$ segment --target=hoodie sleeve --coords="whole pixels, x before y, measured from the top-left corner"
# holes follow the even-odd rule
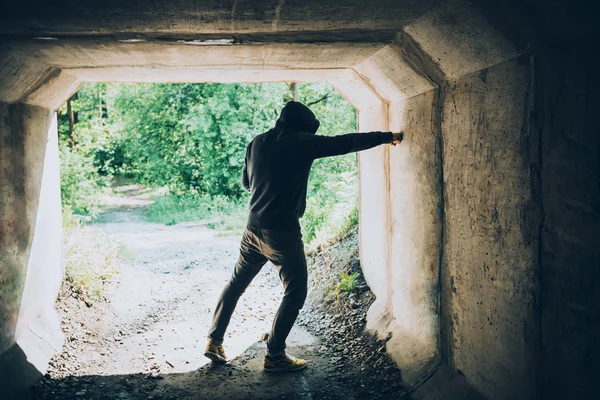
[[[346,154],[366,150],[385,143],[391,143],[394,135],[390,132],[369,132],[367,133],[357,133],[341,135],[332,137],[328,136],[315,135],[307,133],[297,133],[297,148],[292,150],[297,152],[308,158],[315,159]]]
[[[250,143],[247,148],[242,174],[242,185],[244,189],[249,190],[250,188],[247,170],[248,155],[251,144],[252,143]]]

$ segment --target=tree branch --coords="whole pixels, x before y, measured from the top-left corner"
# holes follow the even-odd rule
[[[328,97],[332,92],[331,90],[330,92],[329,92],[319,99],[315,101],[311,102],[305,105],[307,106],[307,107],[321,102],[327,99]]]

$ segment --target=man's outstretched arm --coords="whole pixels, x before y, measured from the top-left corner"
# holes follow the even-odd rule
[[[293,150],[313,159],[340,155],[365,150],[387,143],[394,145],[399,144],[403,138],[403,132],[398,133],[386,132],[369,132],[365,133],[357,133],[335,136],[331,137],[327,136],[314,135],[306,133],[299,133],[297,137],[297,148]]]

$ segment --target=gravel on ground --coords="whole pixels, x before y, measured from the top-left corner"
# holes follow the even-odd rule
[[[223,236],[199,222],[167,226],[148,223],[141,217],[144,204],[136,207],[132,194],[126,206],[108,210],[95,227],[103,230],[109,237],[122,243],[129,257],[121,264],[103,300],[90,305],[84,301],[65,282],[56,305],[65,337],[64,350],[51,360],[48,372],[40,383],[32,388],[32,399],[391,399],[404,397],[400,372],[385,350],[386,340],[380,340],[364,330],[367,310],[375,298],[360,275],[357,230],[353,230],[343,237],[308,254],[311,281],[309,298],[288,341],[288,352],[309,360],[309,369],[292,374],[265,374],[261,366],[266,347],[260,336],[269,329],[283,293],[275,268],[267,264],[240,300],[227,333],[225,346],[230,362],[218,367],[211,365],[203,355],[207,332],[220,291],[229,278],[238,255],[239,236]],[[359,272],[354,290],[346,291],[337,288],[341,271],[348,273]]]

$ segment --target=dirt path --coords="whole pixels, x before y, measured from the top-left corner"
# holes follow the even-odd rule
[[[114,199],[114,207],[103,215],[98,226],[111,238],[122,243],[127,256],[109,293],[110,301],[99,303],[89,308],[81,301],[71,298],[62,299],[57,306],[62,317],[66,340],[64,352],[53,359],[47,379],[35,388],[34,398],[129,399],[271,399],[376,398],[381,388],[371,386],[364,366],[366,358],[339,364],[349,347],[342,341],[339,354],[317,336],[333,337],[326,331],[338,329],[327,317],[305,312],[288,340],[288,352],[310,359],[310,367],[303,372],[290,375],[267,375],[262,370],[261,364],[266,345],[258,340],[262,333],[268,331],[282,296],[282,287],[274,267],[267,264],[241,299],[228,329],[225,346],[228,356],[233,360],[228,364],[214,369],[203,356],[206,335],[220,291],[229,278],[238,254],[239,237],[220,237],[218,233],[200,224],[184,224],[169,226],[148,223],[141,218],[140,209],[149,203],[145,195],[134,188],[125,192],[121,199]],[[374,364],[373,374],[381,373]]]

